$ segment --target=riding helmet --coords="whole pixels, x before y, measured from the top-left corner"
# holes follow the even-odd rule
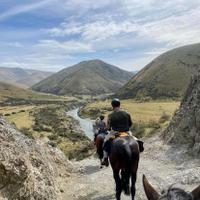
[[[111,103],[112,107],[119,107],[120,105],[120,100],[116,98],[114,98]]]

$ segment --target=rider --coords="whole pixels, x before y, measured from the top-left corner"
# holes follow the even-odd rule
[[[114,136],[115,137],[117,134],[119,134],[120,132],[126,132],[129,135],[135,138],[137,140],[137,138],[135,138],[134,136],[132,136],[132,133],[129,130],[132,125],[132,120],[130,114],[120,108],[120,100],[116,98],[114,98],[111,103],[113,109],[113,112],[108,116],[108,121],[107,121],[107,128],[111,132],[106,136],[103,149],[104,149],[104,158],[103,159],[102,165],[106,165],[107,166],[109,165],[108,156],[111,146],[110,138],[112,138]],[[139,146],[142,145],[142,148],[143,148],[143,142],[142,141],[137,142],[139,143]],[[142,142],[141,144],[139,142]],[[142,149],[141,151],[143,151]]]
[[[96,130],[94,137],[94,142],[96,139],[97,135],[102,134],[106,134],[107,133],[107,129],[106,124],[104,120],[105,116],[102,115],[100,116],[98,122],[96,119],[95,126],[96,124],[96,128],[97,132]]]

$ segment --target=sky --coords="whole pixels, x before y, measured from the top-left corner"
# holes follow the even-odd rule
[[[129,71],[137,71],[141,69],[153,59],[162,53],[173,48],[189,44],[200,42],[200,1],[196,0],[167,0],[163,1],[159,0],[101,0],[97,1],[93,0],[0,0],[0,67],[17,67],[49,71],[58,71],[63,68],[73,65],[84,60],[99,59]]]

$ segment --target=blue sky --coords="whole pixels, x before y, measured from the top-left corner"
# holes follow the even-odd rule
[[[163,1],[157,0],[103,0],[99,1],[91,0],[1,0],[0,5],[0,66],[11,67],[19,67],[50,71],[56,71],[84,60],[95,59],[100,59],[130,71],[134,71],[139,70],[160,54],[170,49],[180,46],[200,42],[200,1],[194,0],[167,0]]]

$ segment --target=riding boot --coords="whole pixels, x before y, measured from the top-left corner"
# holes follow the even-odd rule
[[[106,166],[107,168],[109,166],[108,155],[109,154],[105,151],[103,151],[104,156],[103,154],[103,160],[101,164]]]

